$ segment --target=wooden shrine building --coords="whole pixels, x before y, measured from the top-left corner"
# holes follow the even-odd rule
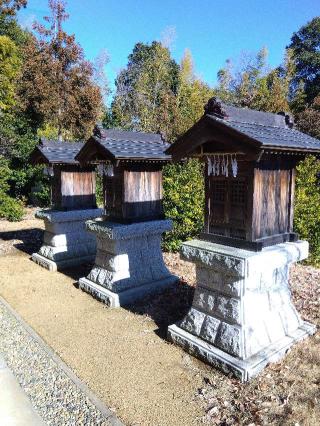
[[[76,155],[84,145],[83,143],[52,141],[41,139],[40,144],[36,146],[30,157],[30,161],[34,164],[43,164],[47,165],[46,172],[51,178],[51,202],[53,210],[74,210],[87,208],[92,209],[96,208],[96,197],[95,193],[96,187],[96,177],[94,167],[90,166],[81,167],[78,161],[74,160]]]
[[[320,154],[320,141],[294,129],[292,117],[284,113],[275,114],[234,107],[224,104],[219,99],[211,98],[205,108],[205,115],[165,152],[172,155],[175,162],[187,157],[198,157],[205,162],[205,224],[202,239],[223,244],[259,251],[264,247],[297,239],[297,235],[293,232],[293,208],[296,164],[308,154]]]
[[[172,157],[163,152],[170,146],[162,138],[160,134],[126,131],[111,129],[104,129],[97,126],[92,137],[86,143],[75,157],[81,164],[100,164],[104,171],[104,202],[107,216],[109,220],[122,223],[131,223],[141,221],[164,219],[162,201],[162,168]]]
[[[91,220],[86,223],[87,230],[96,236],[97,242],[97,252],[95,264],[87,277],[80,278],[78,287],[113,308],[129,304],[148,295],[160,292],[176,283],[177,277],[171,274],[164,262],[161,250],[162,233],[172,230],[172,221],[164,219],[162,200],[162,168],[172,158],[164,152],[169,146],[162,138],[160,134],[126,131],[96,127],[93,135],[75,157],[82,164],[97,165],[103,172],[103,186],[106,214],[103,220]]]

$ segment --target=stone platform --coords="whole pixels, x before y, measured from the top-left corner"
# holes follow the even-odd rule
[[[302,321],[292,302],[288,281],[290,264],[308,257],[308,243],[304,241],[285,243],[265,248],[258,253],[199,240],[194,240],[183,244],[181,252],[183,258],[196,263],[197,284],[191,309],[179,323],[168,327],[168,338],[183,347],[187,352],[220,369],[227,373],[231,372],[244,382],[257,374],[269,363],[279,360],[294,343],[314,333],[316,327],[306,322]]]
[[[79,279],[79,288],[91,294],[111,307],[117,307],[129,304],[147,295],[156,293],[175,284],[179,279],[170,273],[164,263],[161,248],[161,237],[163,233],[172,229],[172,222],[168,220],[157,220],[126,225],[107,221],[91,220],[86,223],[88,231],[94,234],[97,240],[97,251],[95,265],[87,277]]]
[[[45,224],[44,240],[39,252],[32,255],[32,260],[41,266],[51,271],[55,271],[81,264],[88,261],[93,261],[96,253],[96,242],[94,236],[86,231],[85,221],[99,217],[103,214],[103,209],[81,209],[83,210],[61,211],[44,210],[36,212],[36,217],[44,220]]]

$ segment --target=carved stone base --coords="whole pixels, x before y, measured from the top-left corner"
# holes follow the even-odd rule
[[[289,335],[284,337],[275,343],[260,351],[254,355],[244,360],[233,356],[208,343],[202,339],[197,337],[175,325],[168,326],[168,335],[170,340],[180,346],[188,353],[217,368],[226,374],[230,373],[239,379],[243,382],[247,381],[254,377],[270,363],[279,361],[289,350],[293,344],[315,333],[315,326],[307,322],[303,322],[294,332]]]
[[[105,303],[108,307],[115,308],[122,306],[128,305],[138,300],[150,295],[159,293],[177,283],[177,278],[174,276],[169,276],[169,277],[153,282],[148,283],[140,286],[123,291],[119,293],[115,293],[101,286],[94,283],[86,278],[81,278],[79,281],[79,288],[80,288],[90,294],[95,298]]]
[[[85,224],[86,220],[99,217],[103,213],[102,209],[85,209],[87,210],[57,211],[44,210],[36,213],[36,217],[45,221],[44,243],[37,254],[36,252],[31,256],[33,261],[51,271],[55,271],[84,263],[89,261],[93,261],[96,253],[96,242],[94,236],[90,234],[86,231]]]
[[[161,236],[163,232],[170,230],[172,226],[171,221],[165,220],[143,222],[126,225],[111,222],[95,220],[87,222],[87,229],[95,235],[97,240],[97,253],[94,267],[87,277],[79,279],[79,287],[105,303],[111,307],[117,307],[129,304],[148,295],[156,293],[176,283],[178,278],[170,273],[164,263],[161,250]]]
[[[288,283],[289,275],[289,266],[294,262],[304,259],[308,256],[308,243],[304,241],[285,243],[266,248],[258,253],[198,240],[183,243],[181,253],[184,258],[196,263],[197,284],[191,309],[179,323],[169,327],[168,334],[170,339],[180,345],[187,351],[215,366],[219,367],[226,371],[231,371],[243,380],[247,380],[256,374],[269,362],[279,359],[295,341],[300,340],[315,331],[315,327],[302,321],[292,302]]]
[[[56,272],[56,271],[65,269],[80,265],[86,263],[91,263],[95,260],[95,255],[86,256],[82,257],[72,258],[55,262],[44,257],[45,256],[40,255],[37,253],[33,253],[31,257],[32,260],[40,266],[52,272]]]

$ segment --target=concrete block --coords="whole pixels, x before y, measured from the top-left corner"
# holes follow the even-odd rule
[[[2,357],[0,357],[0,363],[2,368],[0,368],[0,424],[4,426],[44,426],[45,424],[36,412],[27,396],[20,386],[13,374],[3,361]]]

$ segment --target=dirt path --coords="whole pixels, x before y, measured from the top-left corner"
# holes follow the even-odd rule
[[[77,374],[102,398],[109,407],[116,409],[116,413],[125,423],[147,425],[187,425],[196,424],[196,417],[201,415],[201,409],[194,401],[197,384],[201,387],[201,378],[194,362],[186,358],[181,350],[167,343],[156,334],[158,326],[149,318],[123,309],[115,310],[107,310],[104,306],[76,288],[73,279],[60,273],[53,274],[33,264],[25,254],[2,256],[0,264],[0,293],[45,340]]]
[[[156,425],[190,425],[198,423],[197,418],[202,416],[201,406],[194,401],[197,386],[201,386],[202,381],[197,360],[193,360],[178,348],[168,343],[157,334],[158,326],[148,315],[142,315],[124,309],[114,310],[106,309],[103,305],[75,287],[74,271],[69,271],[71,277],[61,273],[51,273],[36,265],[30,260],[28,254],[16,250],[0,258],[0,293],[43,338],[92,390],[98,394],[110,408],[114,408],[118,416],[127,424]],[[36,221],[29,220],[23,227],[34,230],[38,225]],[[15,224],[9,231],[21,228],[21,224]]]
[[[165,340],[166,326],[182,317],[192,298],[193,288],[182,283],[175,292],[170,291],[127,309],[111,310],[76,288],[76,280],[85,274],[88,266],[82,270],[51,273],[39,267],[29,260],[29,255],[42,238],[38,221],[29,220],[21,224],[10,225],[10,235],[15,237],[18,242],[18,248],[0,257],[0,293],[43,338],[91,389],[128,425],[174,426],[203,424],[203,419],[215,424],[295,424],[317,424],[320,416],[319,406],[320,360],[319,350],[320,340],[318,335],[296,346],[283,362],[269,367],[259,377],[246,386],[206,366]],[[299,267],[293,270],[294,297],[299,310],[306,318],[319,324],[320,271],[313,268]],[[190,265],[181,263],[176,256],[167,255],[167,262],[188,282],[194,281],[194,271]],[[4,228],[9,232],[4,223],[0,223],[0,250]],[[39,236],[40,240],[35,239],[34,234]]]

